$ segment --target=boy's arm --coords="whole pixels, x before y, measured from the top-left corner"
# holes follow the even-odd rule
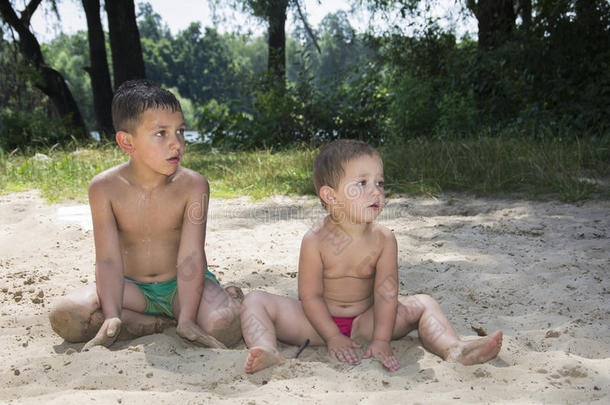
[[[91,210],[94,235],[96,262],[95,266],[96,284],[97,293],[105,320],[97,335],[87,344],[85,348],[100,344],[108,346],[114,342],[120,330],[120,318],[123,302],[123,290],[124,286],[123,275],[123,265],[121,257],[118,232],[116,220],[107,191],[108,184],[102,179],[92,179],[89,188],[89,202]]]
[[[204,249],[209,199],[209,185],[207,179],[202,176],[195,176],[188,188],[188,196],[184,213],[177,260],[177,282],[179,306],[180,310],[177,321],[177,333],[189,340],[208,346],[226,348],[223,344],[203,332],[196,322],[204,287],[204,272],[207,267],[207,260]]]
[[[384,229],[381,234],[383,241],[383,248],[377,263],[376,268],[374,287],[374,323],[373,340],[369,346],[363,358],[373,357],[381,359],[384,365],[389,369],[394,371],[399,368],[398,362],[393,355],[390,345],[392,337],[392,333],[395,323],[398,305],[398,284],[397,261],[397,244],[395,236],[388,230]]]
[[[354,363],[359,360],[352,349],[361,347],[342,334],[337,326],[333,321],[323,296],[323,264],[314,234],[309,234],[304,237],[301,245],[298,276],[298,293],[306,316],[314,328],[327,344],[329,352],[340,360]]]

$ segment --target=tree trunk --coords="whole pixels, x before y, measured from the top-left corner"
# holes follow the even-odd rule
[[[128,80],[144,78],[146,77],[139,32],[136,21],[135,8],[133,0],[106,0],[105,5],[108,18],[109,33],[113,67],[115,89],[119,87],[121,83]]]
[[[515,26],[515,16],[513,0],[480,0],[475,3],[474,1],[469,1],[469,6],[474,13],[478,21],[478,27],[479,47],[486,49],[493,49],[503,44],[509,37]]]
[[[519,0],[520,2],[520,13],[522,20],[523,28],[527,31],[529,31],[531,26],[532,18],[532,0]]]
[[[267,10],[268,28],[268,71],[277,77],[279,81],[283,84],[285,80],[286,66],[286,48],[285,25],[287,13],[288,0],[275,0],[270,2]]]
[[[83,7],[85,11],[87,22],[90,59],[90,67],[85,68],[90,77],[92,89],[95,113],[101,136],[108,139],[112,137],[113,129],[111,110],[111,104],[113,95],[107,59],[105,44],[105,39],[100,16],[100,0],[82,0]]]
[[[60,73],[45,64],[39,43],[33,34],[29,29],[29,21],[31,16],[41,1],[33,0],[26,8],[22,14],[21,19],[17,16],[9,0],[0,0],[0,12],[5,22],[9,24],[19,35],[18,43],[20,51],[26,59],[36,71],[39,75],[39,80],[35,81],[34,85],[47,95],[55,107],[60,117],[67,120],[78,132],[79,137],[85,140],[90,139],[87,130],[77,105],[68,87]]]

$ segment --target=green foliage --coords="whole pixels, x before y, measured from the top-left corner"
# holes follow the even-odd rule
[[[236,78],[234,65],[231,60],[231,54],[227,38],[218,34],[214,29],[207,28],[202,36],[200,23],[193,23],[174,38],[167,32],[158,33],[153,31],[151,39],[143,35],[141,40],[146,68],[148,78],[162,84],[166,87],[176,87],[180,94],[198,104],[202,105],[214,98],[226,98],[233,94],[232,85]],[[145,27],[148,20],[144,19]],[[143,32],[149,33],[150,29]]]
[[[50,146],[59,143],[65,143],[77,137],[77,133],[73,133],[74,129],[71,127],[69,122],[63,122],[58,119],[49,119],[48,114],[38,107],[32,111],[25,111],[8,108],[0,108],[0,148],[7,150],[12,150],[17,148]]]
[[[42,44],[41,48],[46,62],[57,71],[61,73],[78,105],[84,120],[91,129],[96,127],[96,121],[93,106],[93,102],[90,78],[84,67],[90,66],[88,40],[86,31],[80,31],[72,35],[61,34],[50,42],[46,44]]]

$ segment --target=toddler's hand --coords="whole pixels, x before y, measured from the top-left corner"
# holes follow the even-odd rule
[[[176,330],[176,333],[180,336],[192,342],[206,347],[228,349],[225,345],[216,339],[212,336],[205,333],[195,322],[191,321],[183,321],[178,323]]]
[[[379,359],[386,368],[391,371],[395,371],[399,369],[400,365],[398,361],[394,356],[389,342],[385,341],[377,340],[373,340],[367,349],[362,358],[374,358]]]
[[[117,338],[120,332],[121,328],[121,319],[116,317],[106,319],[98,331],[95,337],[85,344],[83,350],[88,350],[92,347],[98,345],[109,347]]]
[[[337,359],[342,362],[347,362],[351,364],[357,363],[360,360],[354,350],[361,347],[361,345],[353,341],[349,338],[341,334],[334,336],[327,341],[327,345],[329,354]]]

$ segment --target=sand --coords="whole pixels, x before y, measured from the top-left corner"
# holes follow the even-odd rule
[[[423,349],[414,333],[391,345],[403,368],[391,374],[374,360],[363,360],[359,365],[346,365],[329,359],[324,347],[307,347],[298,358],[251,376],[243,372],[247,351],[243,343],[229,350],[211,350],[190,345],[177,336],[173,327],[157,334],[81,352],[82,344],[69,344],[52,332],[47,319],[51,301],[73,289],[94,282],[94,247],[88,205],[48,204],[35,192],[0,194],[0,403],[84,404],[157,404],[226,403],[253,404],[528,403],[610,403],[610,242],[610,201],[591,201],[575,204],[445,196],[437,198],[403,198],[390,200],[379,221],[394,230],[399,246],[400,294],[428,293],[438,300],[460,335],[474,336],[473,327],[489,331],[504,330],[504,346],[498,357],[487,364],[468,367],[443,361]],[[279,197],[254,203],[245,198],[211,201],[206,249],[210,266],[223,283],[239,284],[245,292],[259,289],[295,297],[298,251],[302,235],[323,213],[315,199]],[[297,347],[279,345],[283,355],[292,359]]]

